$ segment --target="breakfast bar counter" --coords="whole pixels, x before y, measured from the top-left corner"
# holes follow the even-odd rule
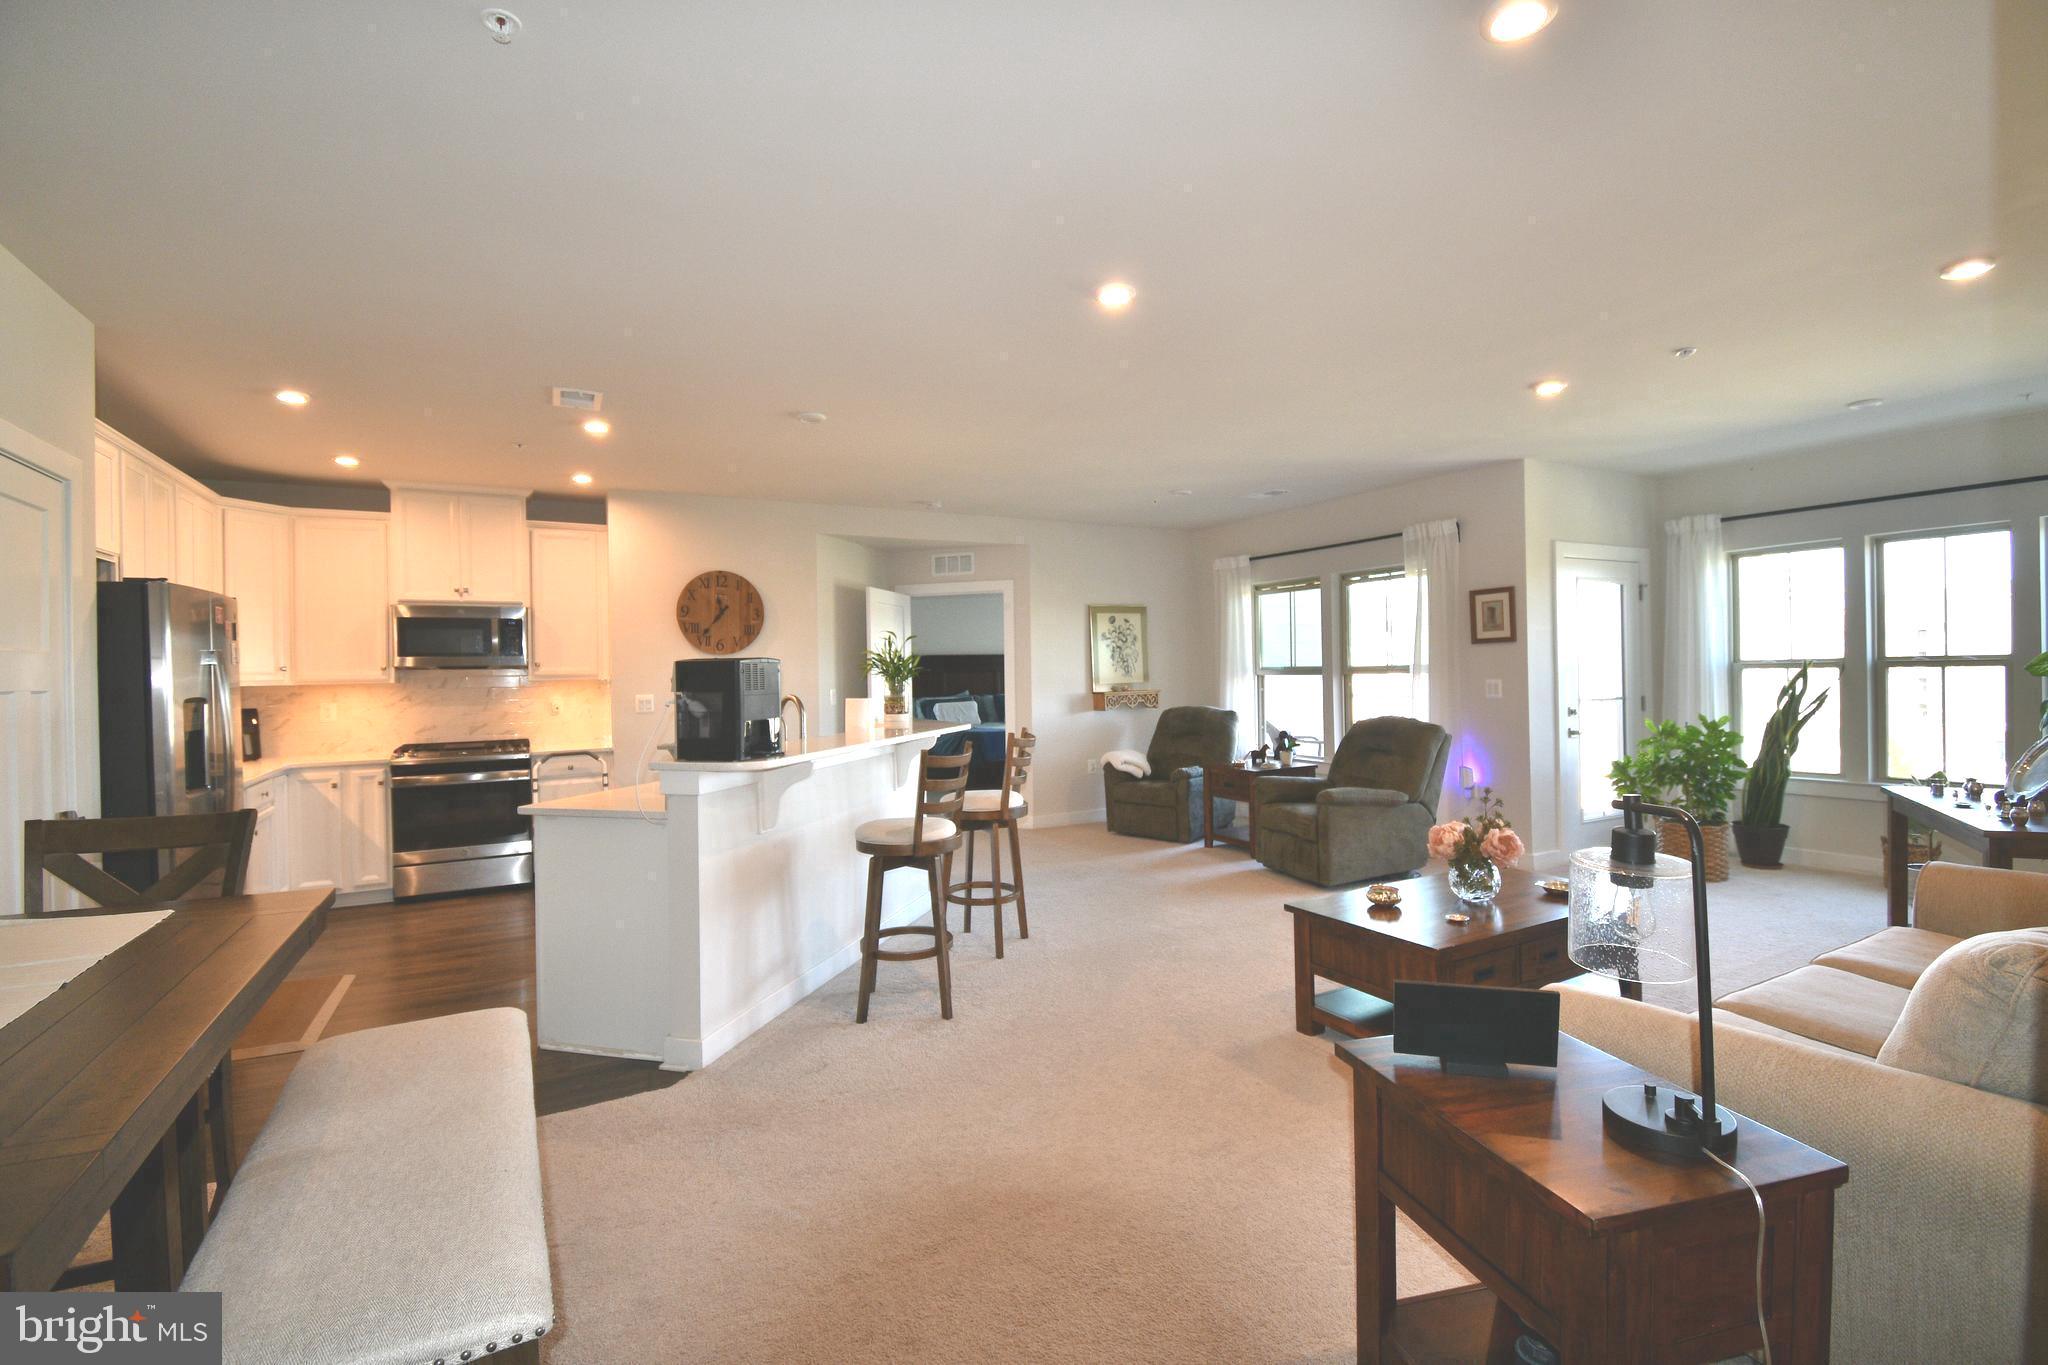
[[[854,847],[853,830],[863,821],[910,812],[921,754],[941,736],[968,728],[960,724],[921,721],[906,731],[790,740],[781,756],[734,762],[656,760],[650,782],[523,807],[534,825],[537,965],[536,1012],[539,1044],[551,1049],[652,1059],[675,1071],[699,1069],[857,961],[865,894],[865,861]],[[906,923],[928,912],[923,884],[903,877],[885,901],[885,924]]]

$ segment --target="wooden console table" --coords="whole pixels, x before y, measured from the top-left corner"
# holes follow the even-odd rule
[[[1443,871],[1389,881],[1402,889],[1402,901],[1392,907],[1373,906],[1362,888],[1295,898],[1284,906],[1294,917],[1296,1028],[1313,1036],[1330,1027],[1355,1038],[1391,1031],[1393,982],[1402,980],[1532,988],[1569,979],[1582,971],[1567,957],[1568,905],[1542,895],[1531,873],[1509,867],[1491,909],[1476,909],[1468,924],[1451,924],[1444,914],[1465,908],[1450,890]],[[1622,995],[1640,1000],[1641,983],[1621,982]],[[1338,983],[1333,989],[1316,992],[1317,977]]]
[[[1318,765],[1297,763],[1253,769],[1240,761],[1230,765],[1204,766],[1203,825],[1204,847],[1213,847],[1219,843],[1244,847],[1256,858],[1256,779],[1263,777],[1290,776],[1305,777],[1318,774]],[[1214,823],[1214,802],[1219,799],[1228,799],[1244,803],[1247,809],[1246,836],[1241,838],[1217,829]]]
[[[2006,825],[1988,799],[1968,803],[1958,795],[1935,796],[1924,786],[1916,784],[1882,784],[1887,801],[1887,870],[1888,924],[1901,927],[1908,923],[1907,835],[1909,822],[1926,827],[1980,853],[1988,867],[2012,868],[2015,858],[2048,858],[2048,828],[2037,824]]]
[[[1564,1035],[1556,1069],[1514,1066],[1508,1079],[1448,1074],[1435,1059],[1397,1054],[1385,1038],[1339,1043],[1336,1053],[1353,1070],[1359,1361],[1511,1360],[1512,1342],[1525,1325],[1559,1350],[1566,1365],[1714,1362],[1759,1346],[1755,1270],[1758,1211],[1747,1189],[1713,1163],[1639,1155],[1604,1135],[1601,1100],[1607,1088],[1653,1079],[1618,1058]],[[1850,1176],[1845,1164],[1744,1117],[1733,1161],[1761,1190],[1768,1230],[1764,1309],[1774,1358],[1783,1365],[1828,1360],[1834,1194]],[[1394,1296],[1396,1207],[1482,1282],[1477,1288],[1397,1303]]]

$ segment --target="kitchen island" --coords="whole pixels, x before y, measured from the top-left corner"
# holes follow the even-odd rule
[[[537,1034],[544,1048],[656,1060],[666,1069],[694,1070],[706,1065],[858,960],[867,871],[852,832],[864,820],[910,814],[921,755],[939,736],[968,728],[959,724],[921,721],[908,731],[794,740],[780,757],[738,762],[656,761],[652,781],[531,805],[535,846]],[[920,878],[892,878],[884,908],[885,924],[905,924],[929,914],[928,895]]]

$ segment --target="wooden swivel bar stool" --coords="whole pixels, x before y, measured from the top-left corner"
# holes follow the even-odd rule
[[[951,856],[963,842],[958,821],[971,754],[942,757],[927,752],[923,755],[916,808],[912,817],[866,821],[855,829],[857,850],[870,856],[866,909],[856,1022],[866,1023],[879,960],[908,961],[936,958],[942,1019],[952,1019],[950,963],[944,892]],[[880,927],[885,873],[900,866],[924,869],[930,889],[933,924]],[[932,935],[933,946],[913,951],[883,950],[881,939],[904,934]]]
[[[1024,891],[1018,821],[1029,809],[1021,789],[1027,778],[1036,741],[1034,733],[1027,729],[1008,737],[1002,787],[966,792],[960,819],[964,827],[966,859],[965,879],[947,888],[947,901],[964,906],[963,932],[972,932],[972,911],[977,906],[989,907],[994,919],[995,957],[1004,957],[1003,905],[1016,902],[1019,938],[1028,938],[1028,917]],[[975,879],[975,837],[978,832],[987,834],[991,869],[986,880]],[[1014,882],[1002,880],[1001,834],[1007,831]]]

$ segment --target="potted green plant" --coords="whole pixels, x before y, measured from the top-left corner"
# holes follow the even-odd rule
[[[1700,717],[1695,725],[1662,720],[1646,722],[1647,733],[1634,754],[1614,764],[1609,771],[1617,791],[1634,790],[1648,798],[1654,796],[1682,806],[1701,826],[1706,851],[1705,876],[1710,882],[1728,879],[1728,808],[1748,768],[1741,758],[1741,736],[1731,728],[1728,718]],[[1690,858],[1689,842],[1682,827],[1674,822],[1662,822],[1659,835],[1660,848],[1674,856]]]
[[[885,687],[884,729],[906,729],[910,726],[908,687],[922,667],[922,657],[909,649],[915,635],[906,635],[899,644],[893,632],[885,632],[881,646],[867,651],[864,657],[864,666],[868,674],[881,677]]]
[[[1764,727],[1757,756],[1750,766],[1744,785],[1741,817],[1732,826],[1740,860],[1746,867],[1780,868],[1789,829],[1782,821],[1785,793],[1800,732],[1828,698],[1826,689],[1808,701],[1809,666],[1803,665],[1782,686],[1774,712]]]

